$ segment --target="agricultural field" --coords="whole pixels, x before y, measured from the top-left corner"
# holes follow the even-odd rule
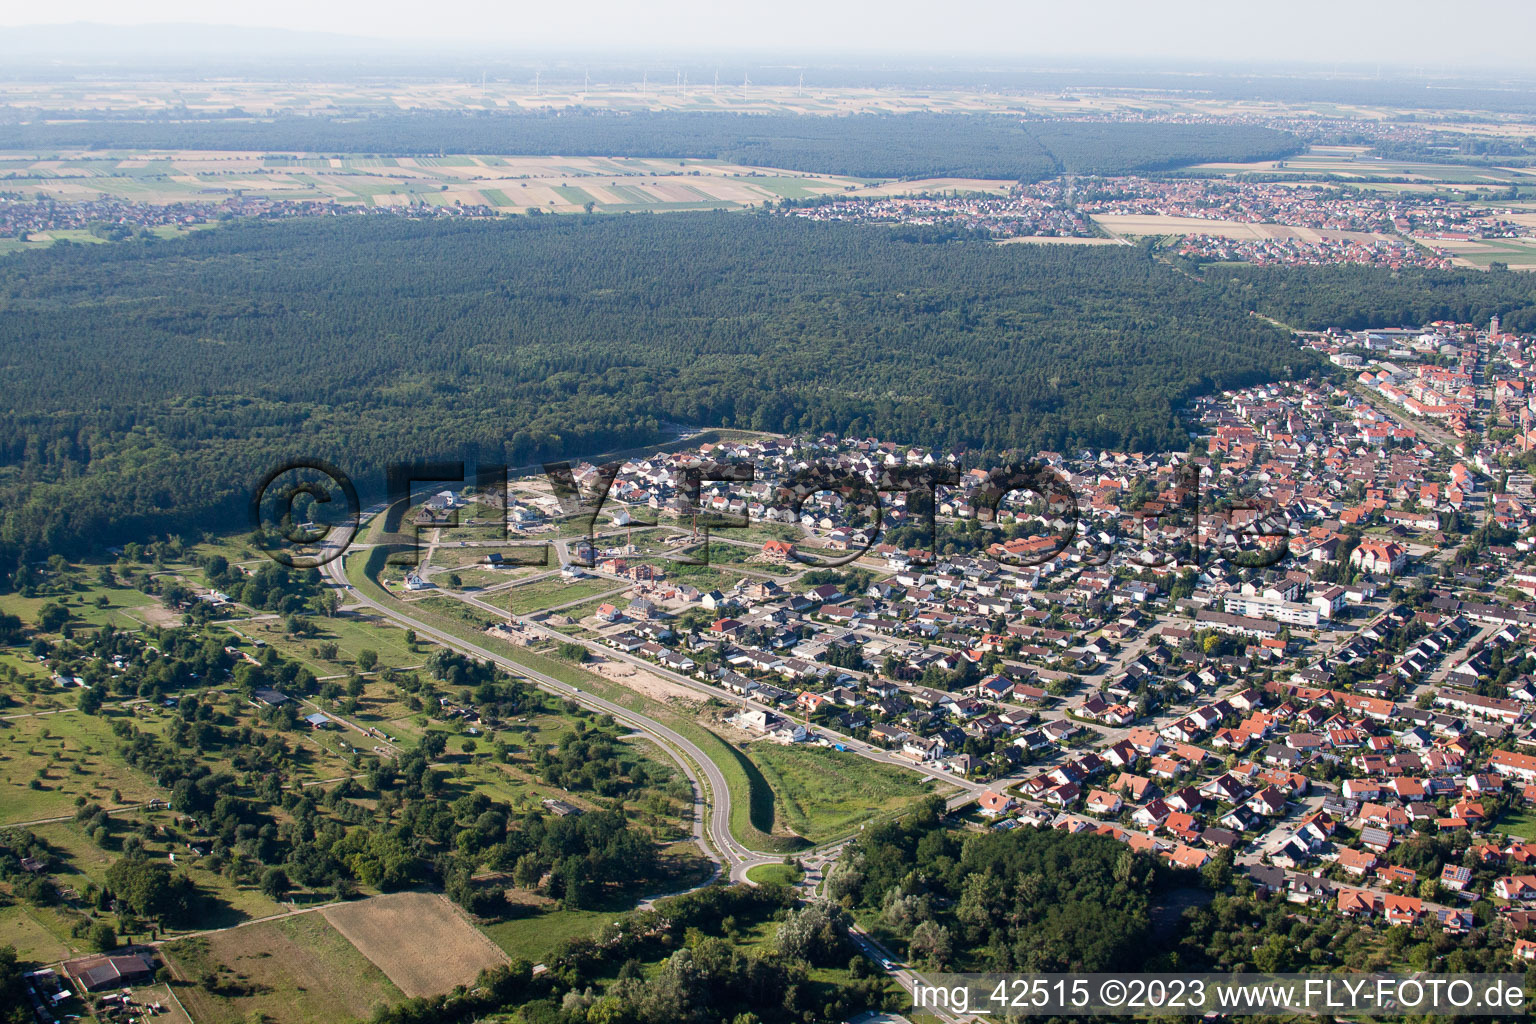
[[[602,212],[630,212],[749,208],[784,198],[803,198],[845,191],[862,183],[859,179],[759,169],[715,161],[566,157],[326,157],[238,152],[113,152],[108,153],[0,154],[0,168],[7,176],[7,188],[25,195],[75,201],[109,198],[156,204],[261,199],[288,202],[323,202],[380,207],[416,205],[486,207],[501,213],[522,213],[531,209],[554,213],[581,212],[589,203]],[[99,241],[82,229],[80,241]]]
[[[935,88],[914,95],[883,88],[821,85],[811,73],[799,84],[744,84],[739,70],[721,71],[719,83],[695,81],[687,86],[671,74],[636,78],[591,68],[590,81],[578,70],[546,73],[538,83],[522,75],[470,83],[455,81],[336,81],[318,85],[280,81],[230,79],[177,81],[172,94],[160,78],[150,81],[106,78],[42,83],[18,79],[0,86],[0,106],[49,111],[94,110],[141,113],[220,113],[236,107],[258,117],[278,114],[397,113],[403,111],[481,111],[586,109],[615,111],[666,110],[709,112],[836,114],[930,112],[1026,112],[1043,116],[1074,116],[1128,113],[1267,116],[1285,112],[1335,117],[1392,118],[1404,114],[1396,107],[1312,101],[1300,104],[1209,98],[1196,91],[1186,94],[1109,94],[1099,90],[1019,92]],[[1526,124],[1492,124],[1476,120],[1438,125],[1449,131],[1526,134]]]
[[[1423,238],[1423,244],[1449,251],[1452,255],[1454,265],[1487,269],[1494,263],[1502,263],[1512,270],[1536,270],[1536,238],[1497,238],[1461,240],[1453,239]]]
[[[1193,168],[1226,175],[1255,174],[1280,180],[1305,176],[1331,175],[1369,189],[1402,190],[1431,190],[1450,185],[1456,192],[1506,188],[1512,184],[1536,184],[1536,176],[1529,169],[1397,161],[1372,157],[1365,146],[1317,146],[1305,153],[1279,160],[1244,163],[1205,163]],[[1382,178],[1396,179],[1390,182],[1371,181]]]
[[[367,1018],[378,1007],[401,1001],[404,994],[321,913],[307,913],[172,943],[161,948],[177,982],[175,992],[197,1024],[236,1024],[259,1019],[278,1024],[327,1024]]]
[[[481,970],[507,961],[500,949],[472,926],[441,896],[423,893],[398,893],[328,908],[322,912],[327,921],[408,997],[442,994],[457,985],[472,983]]]
[[[1137,236],[1201,234],[1243,240],[1258,240],[1291,238],[1312,242],[1326,239],[1368,242],[1388,241],[1390,236],[1374,233],[1317,229],[1269,223],[1258,223],[1158,215],[1117,215],[1095,214],[1093,220],[1102,227],[1116,234]]]
[[[322,88],[279,82],[227,80],[177,82],[174,105],[159,81],[152,85],[131,80],[51,83],[46,89],[32,82],[7,83],[0,91],[0,105],[49,110],[91,109],[144,112],[184,109],[199,112],[220,112],[237,107],[259,116],[289,111],[310,114],[348,111],[386,113],[410,110],[486,110],[584,108],[616,110],[669,109],[674,110],[803,113],[903,112],[924,110],[981,111],[1031,108],[1112,109],[1135,104],[1117,97],[1090,97],[1084,101],[1050,96],[1036,98],[939,90],[915,98],[873,88],[828,88],[726,84],[682,88],[680,83],[638,80],[582,82],[578,74],[562,82],[549,77],[538,89],[530,81],[488,79],[471,87],[455,82],[328,83]]]

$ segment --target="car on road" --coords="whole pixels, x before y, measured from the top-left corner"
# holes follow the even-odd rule
[[[881,959],[880,964],[882,968],[887,971],[893,971],[895,968],[895,964],[889,959]]]

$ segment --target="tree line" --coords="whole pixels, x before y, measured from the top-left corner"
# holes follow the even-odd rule
[[[251,487],[278,459],[300,455],[325,457],[377,490],[388,462],[440,458],[519,465],[659,442],[672,424],[877,436],[984,453],[1096,446],[1144,450],[1186,444],[1175,410],[1192,395],[1306,372],[1314,364],[1277,329],[1247,314],[1243,295],[1227,296],[1129,247],[1048,247],[904,242],[879,232],[780,217],[703,214],[675,217],[557,217],[466,224],[346,219],[237,224],[176,240],[56,247],[0,264],[0,342],[13,357],[0,371],[0,541],[41,553],[244,522]]]
[[[900,944],[916,967],[933,971],[985,971],[1098,972],[1147,968],[1152,907],[1171,885],[1170,872],[1154,858],[1107,837],[1070,834],[1052,829],[1023,829],[1008,833],[964,833],[943,824],[943,800],[935,797],[906,818],[867,830],[840,861],[825,883],[828,897],[853,911],[878,915],[879,927]]]
[[[1244,266],[1207,267],[1204,272],[1205,283],[1224,297],[1298,329],[1308,330],[1416,327],[1439,319],[1486,326],[1491,316],[1500,316],[1503,329],[1519,332],[1536,331],[1536,275],[1506,270],[1433,270],[1421,268],[1392,268],[1347,265],[1263,268]]]
[[[532,112],[420,112],[352,117],[284,115],[269,119],[231,116],[126,119],[84,110],[0,126],[0,149],[45,150],[64,148],[242,150],[421,156],[450,154],[571,155],[660,159],[716,159],[738,164],[861,177],[975,177],[1037,181],[1061,172],[1104,174],[1167,168],[1203,162],[1277,159],[1300,151],[1301,141],[1285,131],[1239,124],[1072,121],[1025,122],[1016,117],[983,114],[819,115],[577,110]]]

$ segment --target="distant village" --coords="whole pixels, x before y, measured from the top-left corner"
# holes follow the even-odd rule
[[[977,231],[997,240],[1026,237],[1095,237],[1095,229],[1084,211],[1067,203],[1067,186],[1060,178],[1046,183],[1010,189],[1005,195],[960,191],[875,197],[829,197],[790,206],[785,210],[788,216],[821,221],[908,225]]]
[[[786,208],[785,215],[813,220],[948,228],[980,233],[996,240],[1019,238],[1112,238],[1119,218],[1138,222],[1137,233],[1180,235],[1175,252],[1202,261],[1232,261],[1266,265],[1352,264],[1450,269],[1454,255],[1438,242],[1529,237],[1532,229],[1509,218],[1513,211],[1484,201],[1474,203],[1412,192],[1380,193],[1329,185],[1202,178],[1093,177],[1079,176],[1014,187],[1005,196],[965,191],[873,197],[839,196],[804,201]],[[1210,231],[1201,230],[1198,220],[1212,222]]]
[[[393,206],[372,206],[323,200],[283,200],[256,196],[223,198],[201,202],[146,203],[111,197],[72,202],[27,198],[15,193],[0,192],[0,237],[21,238],[62,230],[87,230],[103,240],[112,240],[161,227],[189,228],[239,218],[273,219],[278,218],[330,216],[381,216],[431,218],[494,217],[500,215],[492,206],[432,205],[423,202]]]

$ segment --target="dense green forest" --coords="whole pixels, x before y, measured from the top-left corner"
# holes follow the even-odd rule
[[[926,970],[1086,972],[1156,968],[1149,943],[1154,903],[1179,883],[1157,860],[1106,837],[1027,829],[1009,833],[969,833],[945,828],[940,819],[937,801],[903,821],[879,825],[860,838],[826,879],[827,895],[904,947],[909,962]]]
[[[1379,929],[1324,914],[1305,914],[1283,899],[1258,899],[1245,873],[1234,869],[1232,853],[1220,852],[1199,871],[1181,870],[1108,837],[1049,829],[980,833],[949,828],[940,816],[942,805],[933,801],[900,822],[881,824],[860,837],[826,877],[826,895],[921,969],[960,972],[1248,971],[1387,970],[1404,962],[1416,970],[1493,971],[1501,969],[1497,947],[1480,934],[1452,935],[1433,929],[1419,941],[1410,928]],[[1429,836],[1406,841],[1398,861],[1445,856]]]
[[[81,117],[0,125],[0,149],[44,150],[68,147],[107,149],[210,149],[395,154],[459,153],[721,159],[741,164],[864,177],[962,176],[1036,181],[1063,172],[1109,174],[1161,169],[1213,160],[1247,161],[1279,158],[1299,151],[1301,141],[1286,132],[1246,125],[1098,122],[1024,122],[1005,116],[950,114],[862,115],[836,117],[658,112],[621,113],[577,110],[554,113],[419,113],[340,118],[290,115],[268,120],[231,117],[187,119]]]
[[[658,441],[669,422],[793,432],[835,430],[988,451],[1093,446],[1147,448],[1185,444],[1173,410],[1193,394],[1299,372],[1311,364],[1278,330],[1137,249],[902,242],[885,232],[766,215],[541,217],[469,224],[347,219],[240,224],[174,241],[58,246],[0,264],[0,492],[5,540],[59,549],[236,520],[258,476],[281,456],[320,456],[343,466],[366,490],[390,460],[452,458],[525,464]]]
[[[1205,270],[1206,282],[1231,300],[1299,329],[1413,327],[1441,319],[1483,324],[1497,314],[1506,328],[1517,331],[1536,331],[1536,274],[1506,271],[1392,269],[1351,265],[1280,268],[1222,266]]]

